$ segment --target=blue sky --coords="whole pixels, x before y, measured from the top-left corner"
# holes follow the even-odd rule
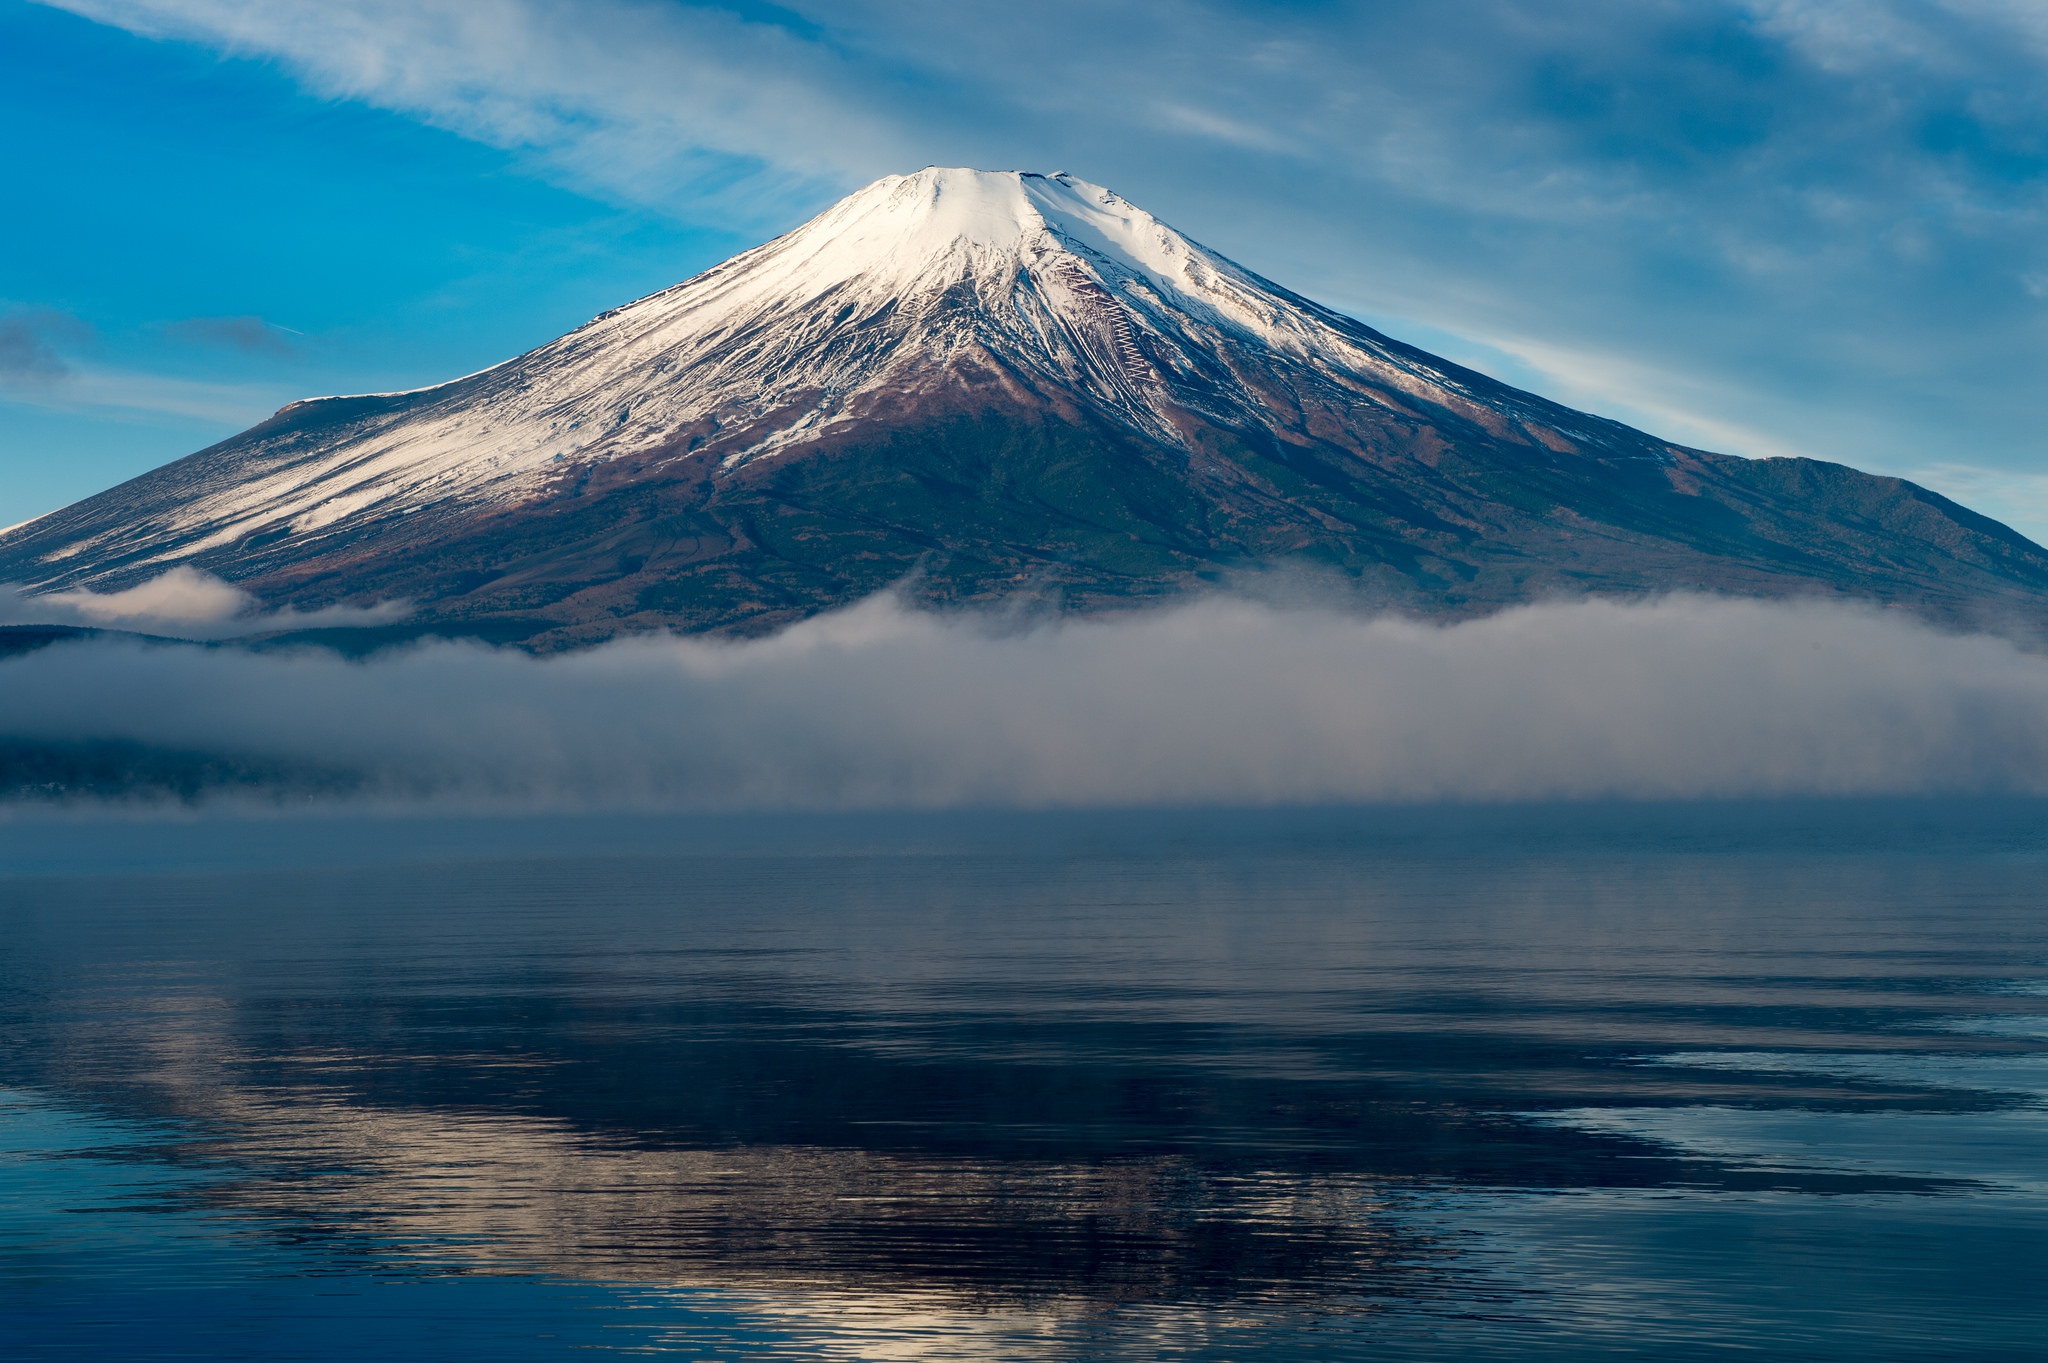
[[[784,229],[872,177],[929,163],[1068,170],[1110,186],[1254,269],[1411,340],[1536,390],[1694,444],[1748,454],[1805,453],[1914,477],[2048,539],[2048,6],[2025,0],[1530,0],[992,5],[894,0],[709,5],[633,0],[0,0],[0,461],[0,525],[31,516],[231,433],[298,395],[425,385],[497,361]]]

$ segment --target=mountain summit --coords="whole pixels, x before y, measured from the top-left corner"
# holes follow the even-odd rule
[[[2048,551],[1916,485],[1807,459],[1746,460],[1684,448],[1522,392],[1414,349],[1280,288],[1187,238],[1112,192],[1070,176],[935,168],[877,181],[790,233],[499,366],[430,389],[296,402],[252,430],[0,536],[0,578],[37,591],[121,588],[185,564],[222,576],[279,608],[412,600],[421,626],[560,647],[645,628],[760,631],[904,581],[933,603],[986,603],[1028,592],[1084,609],[1161,596],[1248,571],[1295,563],[1355,582],[1377,603],[1458,615],[1551,594],[1704,589],[1763,595],[1842,593],[1906,604],[1945,620],[2048,607]]]

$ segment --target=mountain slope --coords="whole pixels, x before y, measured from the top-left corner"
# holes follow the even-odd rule
[[[1746,593],[1849,592],[1963,620],[1992,610],[2038,616],[2048,599],[2048,551],[1917,486],[1808,460],[1747,461],[1679,447],[1524,393],[1405,346],[1256,277],[1106,191],[1069,177],[934,169],[876,182],[794,232],[490,370],[419,392],[302,401],[240,436],[0,536],[0,578],[40,590],[123,587],[182,563],[221,575],[278,607],[412,599],[423,621],[556,647],[644,627],[761,630],[911,578],[927,600],[966,603],[1051,591],[1080,609],[1157,596],[1251,569],[1299,563],[1353,580],[1377,602],[1457,614],[1558,592],[1711,589]]]

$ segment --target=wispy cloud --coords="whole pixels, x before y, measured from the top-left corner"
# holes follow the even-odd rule
[[[322,96],[362,100],[528,156],[535,167],[593,192],[755,232],[784,226],[856,182],[930,161],[1071,169],[1110,184],[1263,272],[1327,301],[1475,337],[1537,337],[1556,354],[1628,357],[1629,365],[1576,366],[1585,403],[1686,414],[1695,429],[1897,471],[1956,458],[1958,431],[1981,466],[2026,469],[2041,460],[2048,396],[2036,373],[2048,332],[2037,281],[2048,276],[2048,41],[2038,7],[2016,0],[1715,0],[1693,5],[1496,0],[1449,7],[1408,0],[1283,7],[1211,0],[994,7],[860,0],[735,8],[624,0],[47,0],[106,23],[281,65]],[[1691,387],[1711,401],[1647,401]]]
[[[1155,106],[1156,118],[1167,128],[1189,131],[1239,147],[1284,153],[1293,149],[1286,140],[1265,129],[1213,110],[1172,102],[1163,102]]]
[[[1605,414],[1639,425],[1673,441],[1752,458],[1811,456],[1812,450],[1785,443],[1782,438],[1742,420],[1743,392],[1728,386],[1716,386],[1705,376],[1670,372],[1633,356],[1575,351],[1537,339],[1493,337],[1483,342],[1532,370],[1544,391],[1566,402],[1600,406]]]
[[[1908,476],[1918,483],[2007,524],[2042,544],[2048,544],[2048,472],[2013,471],[1951,462],[1908,471]]]
[[[98,339],[93,328],[79,317],[51,309],[18,308],[0,315],[0,400],[57,411],[94,411],[174,417],[226,425],[249,425],[275,410],[293,395],[272,386],[203,381],[109,365],[94,357]],[[249,325],[264,326],[257,318],[196,319],[190,325],[222,323],[219,343],[237,344],[247,340]]]
[[[298,334],[252,315],[190,318],[167,324],[162,328],[164,334],[174,339],[202,345],[225,348],[246,354],[281,358],[296,355],[301,347],[291,338]]]
[[[748,21],[725,9],[618,0],[578,6],[499,0],[56,0],[60,7],[149,36],[204,42],[231,53],[280,62],[320,94],[391,108],[488,144],[531,153],[573,182],[622,198],[756,222],[795,195],[881,173],[910,154],[897,126],[848,94],[860,75],[829,48],[782,25]],[[742,177],[750,183],[747,198],[722,198],[720,192]]]
[[[84,410],[175,417],[232,427],[247,426],[260,420],[297,395],[273,385],[221,383],[71,361],[54,374],[13,382],[0,372],[0,396],[12,402],[61,411]]]
[[[42,386],[70,375],[73,368],[59,349],[59,344],[90,339],[90,329],[78,319],[52,309],[18,309],[0,316],[0,384]]]
[[[0,732],[23,742],[121,741],[355,776],[365,791],[393,796],[726,808],[1110,804],[1722,796],[2048,789],[2048,662],[2000,639],[1939,634],[1904,617],[1837,605],[1680,598],[1629,605],[1598,601],[1532,606],[1453,626],[1213,600],[1146,615],[1019,628],[981,619],[917,614],[883,599],[746,644],[649,637],[546,659],[469,644],[431,644],[354,663],[323,653],[61,644],[0,664],[8,701]]]

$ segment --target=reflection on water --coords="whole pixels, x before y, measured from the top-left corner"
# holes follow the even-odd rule
[[[551,1357],[566,1349],[892,1358],[1676,1356],[1752,1346],[1787,1356],[2033,1356],[2048,1301],[2048,809],[2015,804],[739,820],[29,822],[0,826],[0,1303],[29,1355],[331,1357],[377,1348],[468,1357]]]

